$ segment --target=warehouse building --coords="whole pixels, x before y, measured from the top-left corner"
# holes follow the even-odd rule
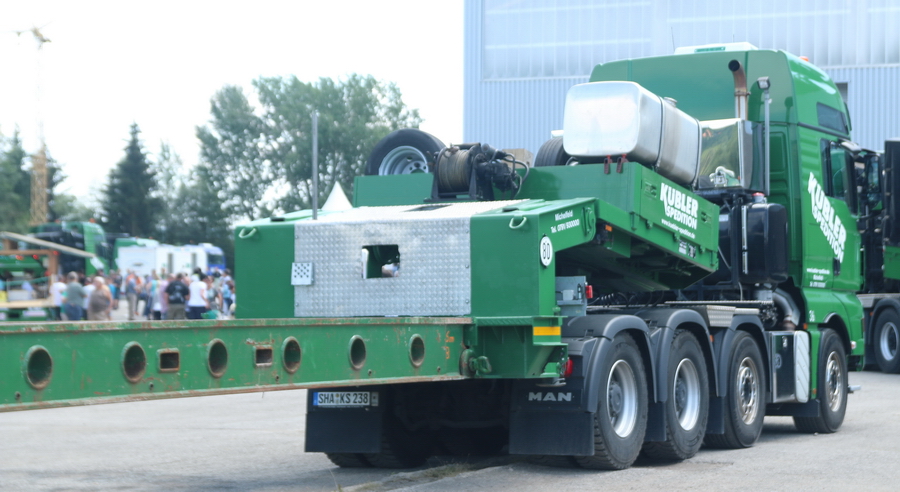
[[[672,54],[676,47],[745,41],[761,49],[780,49],[806,58],[826,71],[837,84],[851,112],[854,140],[865,148],[880,150],[886,138],[900,137],[900,27],[900,3],[893,0],[766,0],[734,2],[719,0],[699,0],[688,2],[673,0],[465,0],[464,141],[483,141],[501,147],[523,147],[535,152],[553,131],[562,128],[565,93],[571,85],[586,82],[594,65],[622,59]]]

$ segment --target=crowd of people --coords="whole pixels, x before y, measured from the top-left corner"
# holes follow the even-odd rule
[[[102,271],[90,278],[82,273],[69,272],[64,283],[61,279],[54,279],[49,289],[54,301],[56,320],[110,320],[112,311],[125,307],[128,311],[128,320],[142,319],[155,320],[216,318],[232,316],[235,298],[235,286],[229,270],[216,271],[209,275],[196,268],[192,274],[158,272],[154,271],[143,277],[128,269],[124,275],[114,270],[105,276]]]

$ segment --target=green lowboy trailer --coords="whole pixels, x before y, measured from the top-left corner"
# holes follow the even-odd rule
[[[893,321],[884,346],[895,344],[900,315],[888,318],[887,294],[864,306],[857,294],[871,285],[869,243],[887,235],[874,225],[861,234],[855,225],[869,220],[881,227],[893,204],[885,196],[881,154],[860,149],[849,141],[849,115],[834,84],[820,69],[790,54],[742,45],[680,49],[675,55],[615,62],[597,66],[589,81],[568,91],[562,135],[547,140],[530,164],[521,154],[480,143],[450,145],[413,128],[396,131],[377,144],[355,189],[352,209],[295,212],[244,223],[235,230],[236,275],[241,285],[236,320],[0,325],[0,410],[8,411],[97,402],[308,388],[306,451],[323,452],[338,466],[406,467],[419,465],[434,452],[466,454],[506,452],[532,456],[534,460],[603,469],[628,468],[641,452],[661,460],[684,460],[706,446],[740,448],[756,443],[765,415],[789,415],[801,431],[831,433],[840,429],[848,401],[848,370],[864,367],[864,313]]]

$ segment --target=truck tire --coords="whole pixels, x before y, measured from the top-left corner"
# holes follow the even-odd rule
[[[685,330],[679,330],[672,341],[666,384],[669,392],[666,404],[666,442],[649,442],[644,445],[643,452],[648,457],[659,460],[684,460],[695,456],[703,443],[708,419],[709,387],[707,368],[702,349],[693,334]]]
[[[432,435],[424,431],[414,432],[407,430],[392,412],[386,412],[382,430],[382,444],[380,453],[367,453],[361,454],[365,461],[378,468],[415,468],[425,463],[432,453],[433,445]]]
[[[433,164],[435,155],[445,147],[441,141],[432,135],[417,129],[400,129],[389,134],[376,144],[366,164],[365,175],[393,175],[432,172],[428,164]]]
[[[894,308],[887,308],[881,312],[876,319],[873,331],[873,346],[877,365],[882,372],[894,374],[900,373],[900,316]]]
[[[705,444],[715,448],[734,449],[750,447],[756,442],[762,430],[765,410],[766,380],[762,371],[764,367],[759,347],[751,335],[743,331],[736,333],[728,370],[728,393],[726,397],[724,422],[725,426],[725,434],[706,434]]]
[[[554,137],[544,143],[539,149],[534,161],[534,167],[560,166],[564,166],[569,164],[572,157],[564,150],[562,137]]]
[[[327,458],[335,465],[342,468],[358,468],[371,467],[371,465],[362,454],[356,453],[326,453]]]
[[[817,400],[819,404],[819,417],[794,417],[795,426],[799,431],[809,433],[835,433],[841,426],[845,415],[847,403],[848,374],[846,352],[839,336],[831,329],[824,329],[821,334],[818,366]]]
[[[625,333],[615,337],[608,359],[600,362],[603,366],[599,380],[601,386],[598,398],[598,407],[594,415],[594,456],[575,456],[574,460],[583,468],[611,470],[624,469],[631,466],[640,453],[646,430],[648,408],[647,397],[647,380],[639,350],[633,338]]]

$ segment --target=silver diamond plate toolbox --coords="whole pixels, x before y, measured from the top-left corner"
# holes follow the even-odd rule
[[[308,284],[295,284],[295,317],[405,316],[454,316],[471,314],[470,217],[476,214],[500,208],[520,201],[483,202],[381,207],[364,207],[322,216],[317,220],[299,220],[295,226],[295,266],[313,272]],[[397,245],[400,259],[397,277],[364,278],[366,256],[362,249],[367,247]]]

